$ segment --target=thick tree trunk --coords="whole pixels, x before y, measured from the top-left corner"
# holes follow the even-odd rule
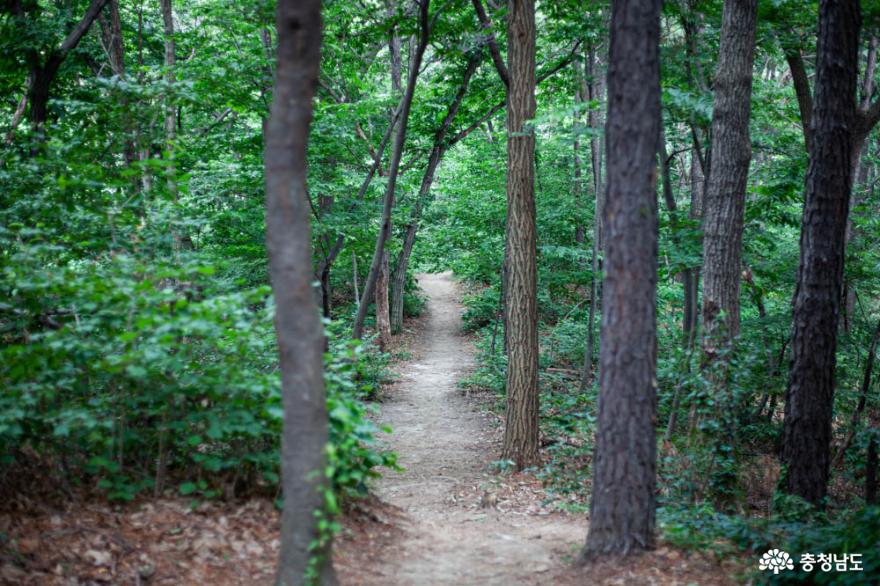
[[[312,113],[312,100],[317,82],[320,59],[321,28],[319,0],[279,0],[277,10],[278,58],[272,111],[267,127],[265,160],[267,241],[270,275],[276,303],[275,322],[279,348],[285,418],[282,439],[282,481],[284,496],[280,557],[276,582],[280,586],[298,586],[307,582],[306,574],[309,569],[316,573],[321,584],[334,584],[336,580],[331,561],[330,537],[319,530],[315,512],[323,509],[327,479],[324,473],[324,450],[329,439],[323,373],[323,332],[313,298],[311,265],[312,260],[307,189],[307,142]],[[313,550],[315,541],[321,545]]]
[[[824,0],[820,2],[815,94],[811,122],[810,162],[806,182],[806,198],[802,217],[801,250],[796,289],[793,301],[792,359],[785,409],[784,436],[784,460],[787,467],[785,490],[819,506],[826,496],[829,467],[829,453],[832,429],[836,341],[844,263],[846,225],[852,181],[851,168],[853,145],[853,130],[856,120],[856,87],[858,72],[858,40],[860,24],[860,8],[858,0]]]
[[[606,130],[607,191],[605,205],[605,280],[603,292],[598,411],[589,533],[581,562],[605,555],[625,555],[653,547],[655,540],[656,439],[654,430],[656,405],[656,271],[658,239],[656,185],[656,164],[661,122],[659,48],[661,0],[615,0],[612,9],[608,80],[608,114]]]
[[[405,142],[410,110],[423,56],[428,43],[430,33],[428,17],[428,12],[430,0],[419,0],[419,18],[420,30],[418,43],[412,54],[406,89],[401,104],[397,130],[395,134],[385,193],[383,200],[383,208],[380,227],[370,268],[365,281],[362,296],[353,327],[352,338],[361,339],[368,306],[373,299],[380,267],[391,228],[391,217],[394,206],[396,183],[400,167],[400,163]]]
[[[518,470],[538,463],[538,400],[537,274],[536,259],[536,219],[534,185],[535,141],[534,131],[529,127],[535,115],[535,63],[536,37],[534,0],[510,0],[508,6],[508,68],[510,79],[507,104],[508,160],[507,176],[506,275],[505,299],[508,361],[506,382],[507,402],[502,458],[514,462]]]
[[[725,0],[717,72],[715,79],[711,153],[712,161],[705,198],[703,250],[703,299],[702,303],[703,347],[707,360],[713,360],[721,346],[738,335],[740,324],[740,270],[746,187],[751,156],[749,125],[757,9],[757,0]]]

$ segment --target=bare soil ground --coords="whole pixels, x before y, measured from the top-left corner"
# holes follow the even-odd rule
[[[425,316],[417,321],[415,331],[402,337],[414,357],[397,365],[399,379],[385,391],[379,419],[394,430],[385,440],[398,453],[404,472],[390,472],[375,486],[375,497],[349,505],[333,557],[342,585],[421,585],[608,584],[641,585],[732,584],[733,568],[701,555],[682,552],[666,547],[631,560],[607,560],[580,570],[569,565],[586,536],[587,519],[546,508],[547,496],[537,479],[525,474],[497,475],[490,468],[498,447],[498,421],[477,398],[465,396],[457,387],[458,379],[472,367],[474,350],[462,335],[457,289],[449,274],[423,275],[419,282],[429,298]],[[195,507],[186,499],[147,500],[125,505],[110,505],[98,498],[87,498],[52,506],[36,494],[23,497],[21,506],[0,506],[0,584],[21,585],[252,585],[271,584],[278,550],[278,514],[270,501],[258,499],[235,503],[210,502]]]

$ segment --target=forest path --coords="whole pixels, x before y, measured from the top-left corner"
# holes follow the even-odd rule
[[[496,454],[492,425],[473,400],[463,396],[456,383],[474,364],[474,349],[462,335],[458,291],[450,273],[420,275],[419,284],[428,297],[426,327],[418,336],[413,359],[403,365],[400,381],[390,390],[382,403],[380,421],[394,429],[387,444],[399,454],[399,462],[406,471],[386,474],[375,486],[380,499],[405,511],[404,533],[396,546],[388,549],[369,573],[380,577],[375,584],[421,585],[426,584],[546,584],[571,558],[587,533],[584,517],[546,512],[535,502],[543,493],[531,483],[496,477],[488,468]],[[522,496],[527,493],[531,500],[523,504]]]

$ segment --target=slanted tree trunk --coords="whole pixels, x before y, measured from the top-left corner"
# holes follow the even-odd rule
[[[656,450],[655,426],[656,396],[656,279],[658,240],[656,188],[656,164],[661,122],[659,48],[661,0],[614,0],[612,10],[608,79],[608,109],[606,133],[607,190],[605,204],[605,280],[603,291],[598,412],[589,531],[580,562],[607,555],[626,555],[653,548],[655,523]]]
[[[472,56],[468,61],[461,84],[447,111],[446,115],[435,133],[432,148],[415,203],[404,231],[404,237],[401,250],[394,265],[391,283],[391,299],[390,316],[392,334],[402,331],[403,321],[404,299],[406,276],[409,261],[415,242],[423,208],[430,201],[430,192],[436,170],[447,148],[446,137],[463,99],[470,81],[480,62],[479,56]]]
[[[265,168],[266,186],[266,225],[270,275],[276,303],[275,323],[279,346],[284,414],[281,463],[284,500],[281,534],[281,548],[276,583],[280,586],[298,586],[307,582],[306,573],[311,567],[321,584],[336,584],[332,561],[330,536],[320,532],[315,511],[323,509],[327,482],[324,455],[329,436],[323,375],[323,333],[312,291],[311,250],[308,195],[306,190],[308,133],[312,117],[312,101],[317,83],[320,59],[321,28],[319,0],[279,0],[276,13],[278,53],[273,104],[266,130]]]
[[[370,268],[365,281],[362,295],[353,327],[352,338],[361,339],[368,306],[373,298],[386,244],[391,228],[391,219],[395,198],[396,181],[399,173],[401,157],[405,142],[410,110],[423,56],[430,36],[428,13],[430,0],[419,0],[419,22],[420,30],[418,43],[412,53],[406,89],[401,104],[397,130],[395,134],[385,193],[383,200],[383,208],[380,227]]]
[[[507,266],[505,294],[508,364],[506,380],[507,403],[502,458],[513,461],[519,470],[538,463],[538,392],[537,282],[536,247],[536,219],[534,185],[535,169],[535,134],[530,125],[535,114],[535,63],[536,37],[534,0],[510,0],[508,7],[508,68],[510,80],[507,104],[508,151],[507,186],[506,259]]]
[[[746,188],[751,155],[749,127],[757,9],[757,0],[725,0],[717,70],[714,87],[711,145],[712,161],[705,198],[703,249],[703,298],[702,302],[703,348],[707,361],[713,360],[722,345],[738,335],[740,326],[740,271]]]
[[[858,0],[823,0],[820,4],[815,93],[810,126],[810,161],[807,175],[800,244],[801,249],[796,288],[793,301],[792,357],[785,409],[783,458],[786,465],[785,491],[820,506],[826,495],[829,470],[829,456],[832,427],[836,342],[844,263],[845,233],[852,182],[851,167],[856,109],[856,87],[858,72],[858,40],[860,24],[860,8]]]
[[[48,56],[40,64],[39,56],[34,53],[30,58],[33,63],[28,91],[29,95],[27,101],[30,105],[29,118],[32,125],[37,134],[42,135],[48,112],[48,104],[52,85],[60,67],[71,50],[75,49],[109,0],[92,0],[83,17],[63,41],[60,47],[50,52]]]

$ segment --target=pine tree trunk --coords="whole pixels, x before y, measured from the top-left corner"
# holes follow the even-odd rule
[[[535,114],[535,66],[536,36],[534,0],[510,0],[508,11],[508,68],[510,79],[507,104],[508,148],[506,249],[507,281],[505,289],[508,365],[506,381],[507,403],[502,458],[513,461],[519,470],[538,463],[538,373],[536,219],[534,186],[535,140],[534,131],[529,127]]]
[[[661,0],[616,0],[612,5],[608,82],[608,113],[606,127],[607,190],[605,204],[605,280],[603,291],[598,412],[589,533],[580,562],[607,555],[625,555],[654,547],[655,521],[656,449],[655,429],[656,393],[656,280],[658,236],[656,191],[657,153],[661,125],[659,47]]]
[[[281,534],[281,548],[276,583],[280,586],[307,584],[306,573],[311,567],[321,584],[335,584],[329,537],[319,532],[316,511],[323,510],[326,485],[324,453],[329,438],[323,372],[323,331],[314,302],[311,271],[312,259],[306,179],[307,175],[307,143],[312,114],[312,101],[319,71],[321,34],[320,0],[279,0],[277,8],[278,57],[273,105],[267,128],[265,157],[267,242],[270,275],[276,303],[275,321],[280,357],[284,411],[281,464],[284,499]],[[320,537],[328,538],[324,547],[314,550],[312,545]]]
[[[714,85],[711,156],[712,161],[705,198],[703,249],[703,300],[702,304],[703,346],[707,361],[713,360],[723,345],[738,335],[740,324],[740,271],[746,188],[751,156],[749,125],[757,9],[757,0],[725,0],[724,4],[717,72]]]
[[[801,249],[796,288],[793,301],[792,360],[786,399],[784,429],[784,460],[787,467],[785,490],[820,506],[827,493],[832,425],[836,343],[845,253],[845,234],[852,183],[851,167],[856,109],[856,87],[858,72],[858,40],[860,24],[860,8],[858,0],[824,0],[820,3],[815,92],[811,121],[810,160],[806,182],[806,198],[802,215]]]

